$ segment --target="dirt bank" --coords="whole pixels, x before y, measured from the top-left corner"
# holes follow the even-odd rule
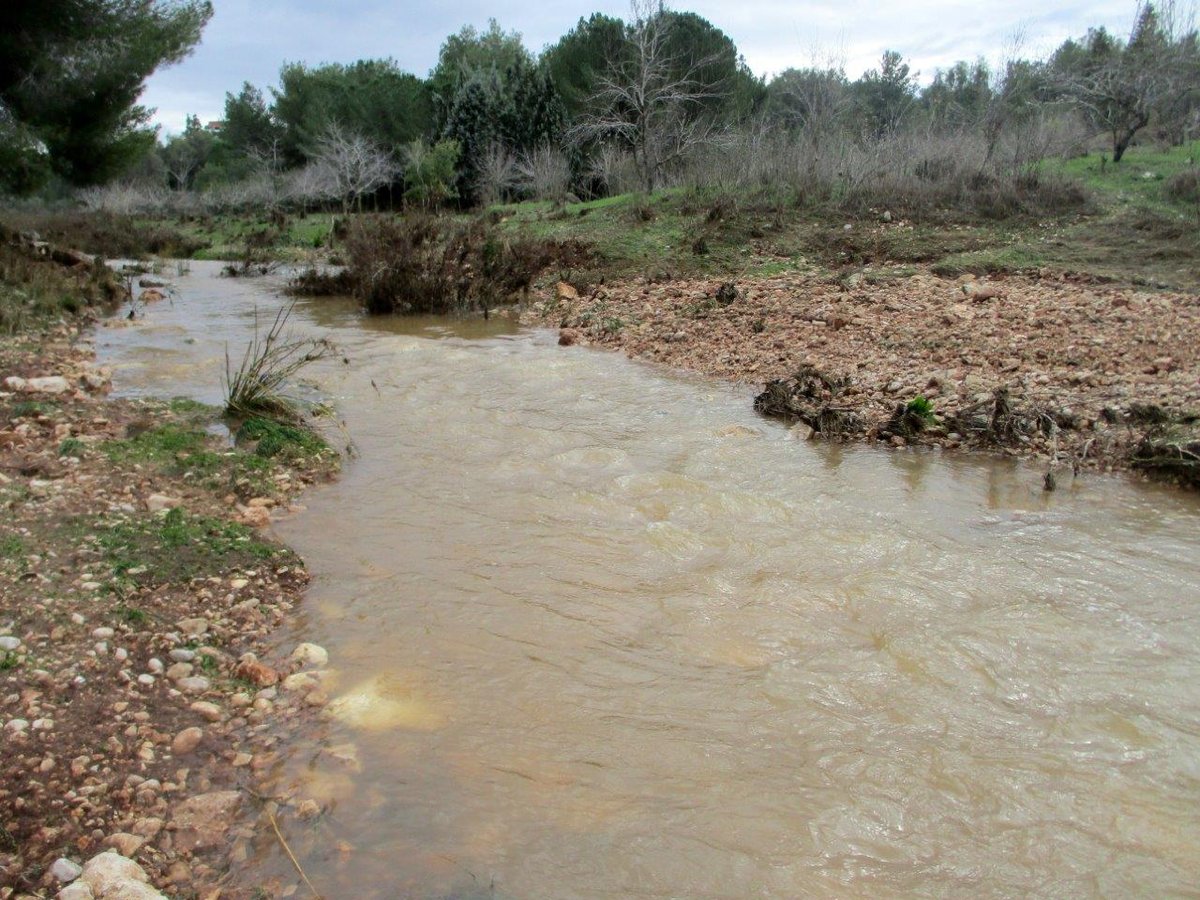
[[[1169,424],[1200,412],[1200,296],[1121,289],[1065,276],[946,279],[923,270],[908,277],[873,280],[869,273],[837,278],[798,274],[726,283],[714,280],[632,281],[601,286],[580,294],[562,283],[524,314],[526,323],[561,327],[561,342],[605,346],[669,365],[761,386],[780,380],[759,406],[839,439],[884,440],[898,447],[913,442],[983,449],[1046,460],[1048,467],[1140,469]],[[820,376],[816,391],[810,378],[793,379],[801,371]]]
[[[0,341],[0,722],[4,751],[0,766],[0,896],[52,896],[86,859],[109,847],[137,860],[158,886],[177,896],[212,897],[225,867],[247,852],[249,838],[273,816],[289,813],[256,797],[257,778],[273,764],[276,741],[313,701],[288,687],[288,676],[302,666],[323,664],[315,650],[290,659],[290,647],[274,649],[273,630],[299,600],[307,580],[302,561],[268,537],[271,517],[285,514],[299,489],[337,469],[332,451],[231,448],[213,410],[186,402],[139,402],[107,399],[108,373],[95,366],[90,346],[76,342],[75,327]]]

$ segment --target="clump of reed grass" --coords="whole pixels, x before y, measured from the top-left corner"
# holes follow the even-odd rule
[[[299,371],[332,352],[332,345],[325,339],[295,337],[285,330],[295,304],[290,304],[278,311],[265,336],[260,335],[256,319],[254,336],[246,349],[240,364],[235,369],[227,349],[225,382],[226,412],[231,416],[242,419],[260,418],[293,424],[304,421],[305,403],[286,392],[286,386]]]

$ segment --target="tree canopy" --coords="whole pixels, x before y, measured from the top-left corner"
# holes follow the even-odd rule
[[[108,180],[132,164],[154,141],[154,132],[146,127],[151,112],[136,104],[146,80],[158,67],[180,61],[193,49],[213,11],[209,0],[40,0],[36,2],[11,2],[0,5],[0,137],[4,155],[22,162],[14,171],[18,188],[33,186],[52,171],[74,184],[91,184]]]

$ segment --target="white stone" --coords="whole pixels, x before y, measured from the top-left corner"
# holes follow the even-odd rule
[[[155,513],[175,508],[181,505],[182,499],[160,494],[151,494],[146,500],[146,506],[149,512]]]
[[[82,871],[82,878],[96,895],[104,898],[119,887],[132,883],[148,883],[148,876],[138,864],[111,849],[94,857],[85,864]]]
[[[49,874],[59,882],[63,883],[72,882],[80,876],[83,870],[82,866],[62,856],[52,864],[49,869]]]
[[[80,881],[76,881],[61,890],[56,896],[56,900],[94,900],[95,896],[91,888],[86,882]]]
[[[0,636],[0,651],[10,652],[18,649],[21,645],[21,640],[14,636],[5,635],[7,636]]]
[[[112,628],[106,627],[98,627],[92,633],[92,637],[97,640],[106,640],[112,638],[115,632]]]
[[[298,645],[291,654],[291,658],[305,666],[322,667],[328,664],[328,652],[318,645],[306,642]]]
[[[211,684],[210,680],[203,676],[193,676],[180,679],[176,684],[180,690],[191,693],[202,693],[210,688]]]
[[[71,386],[67,379],[61,376],[43,376],[29,379],[24,387],[26,391],[56,394],[60,394],[70,390]]]

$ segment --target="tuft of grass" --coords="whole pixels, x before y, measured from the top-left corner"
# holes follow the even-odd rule
[[[254,337],[246,349],[240,364],[235,370],[227,350],[225,385],[227,414],[242,419],[259,418],[293,424],[303,420],[304,407],[300,400],[285,393],[285,386],[299,371],[329,354],[333,348],[327,340],[290,337],[285,330],[295,304],[284,307],[279,311],[265,336],[260,337],[256,323]]]
[[[0,538],[0,559],[15,559],[24,555],[26,551],[25,545],[21,538],[16,535],[6,535]]]
[[[114,576],[141,584],[185,581],[191,578],[212,576],[253,565],[288,552],[257,539],[253,531],[246,526],[188,512],[176,507],[162,516],[142,516],[113,522],[78,520],[73,526],[84,535],[93,535]]]
[[[932,423],[935,419],[934,407],[931,401],[924,396],[918,395],[908,402],[906,409],[907,413],[917,416]]]
[[[256,442],[255,455],[264,458],[273,458],[281,456],[286,459],[291,459],[318,454],[328,449],[328,445],[319,435],[308,429],[282,423],[259,417],[255,417],[244,422],[237,432],[236,439],[240,442]]]
[[[58,451],[58,457],[73,457],[78,458],[82,456],[85,449],[85,444],[80,440],[76,438],[67,438],[61,442]]]
[[[119,620],[128,624],[135,626],[143,626],[149,623],[150,617],[145,611],[135,607],[131,607],[124,604],[120,604],[114,609],[114,613]]]

